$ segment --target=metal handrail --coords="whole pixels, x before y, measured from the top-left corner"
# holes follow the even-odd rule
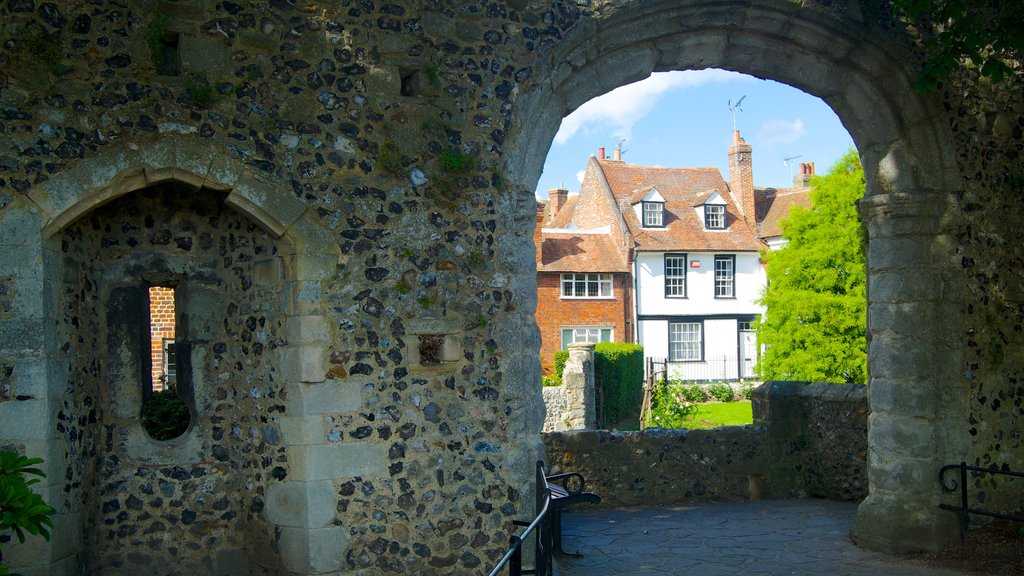
[[[521,573],[521,559],[522,545],[525,539],[545,518],[548,513],[551,498],[549,493],[544,496],[544,504],[541,511],[520,535],[512,535],[510,538],[510,548],[495,567],[489,574],[489,576],[497,576],[502,568],[506,566],[510,560],[516,559],[513,563],[512,576],[519,576]]]
[[[1024,478],[1024,473],[985,468],[974,466],[969,466],[963,461],[959,464],[944,465],[939,471],[939,479],[942,489],[947,492],[953,492],[960,491],[960,506],[942,503],[938,507],[942,509],[957,512],[960,518],[961,530],[961,540],[964,539],[968,523],[968,514],[974,514],[1014,521],[1024,522],[1024,517],[987,511],[970,507],[968,502],[967,483],[967,471],[998,475],[1003,475],[1013,477]],[[947,471],[959,470],[959,479],[947,479]]]

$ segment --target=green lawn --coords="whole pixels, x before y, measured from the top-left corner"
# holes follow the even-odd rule
[[[692,429],[707,429],[722,426],[752,424],[752,404],[748,401],[740,402],[695,404],[696,412],[685,420],[684,427]]]

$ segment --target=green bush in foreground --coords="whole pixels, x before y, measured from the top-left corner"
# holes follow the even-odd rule
[[[733,400],[733,390],[728,384],[720,383],[714,383],[709,388],[709,395],[720,402],[729,402]]]
[[[25,543],[26,534],[41,536],[48,541],[52,527],[52,516],[56,511],[44,502],[40,496],[32,491],[31,486],[38,483],[46,475],[34,465],[44,462],[42,459],[26,457],[14,452],[0,451],[0,533],[12,531],[20,543]],[[8,574],[9,570],[0,564],[0,574]],[[38,476],[38,478],[26,479],[27,476]]]

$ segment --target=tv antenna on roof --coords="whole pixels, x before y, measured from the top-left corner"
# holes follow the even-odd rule
[[[792,180],[793,174],[793,166],[794,162],[792,161],[802,157],[802,155],[795,155],[797,156],[788,157],[783,159],[783,164],[790,169],[790,177]]]
[[[621,155],[628,151],[628,150],[622,148],[622,145],[628,140],[625,138],[621,138],[619,142],[618,141],[617,149],[619,152],[620,159]]]
[[[734,132],[736,129],[736,111],[742,112],[741,104],[746,97],[744,94],[734,105],[730,99],[728,102],[729,108],[732,112],[733,124]]]

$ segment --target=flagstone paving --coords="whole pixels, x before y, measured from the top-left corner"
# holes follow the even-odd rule
[[[963,576],[962,572],[926,566],[903,559],[861,550],[850,541],[849,532],[856,515],[856,504],[817,500],[792,500],[710,504],[689,507],[604,510],[600,509],[574,510],[563,513],[563,545],[567,552],[581,552],[582,558],[561,556],[556,559],[557,574],[564,576],[670,575],[705,576],[780,576],[825,574],[839,576]]]

